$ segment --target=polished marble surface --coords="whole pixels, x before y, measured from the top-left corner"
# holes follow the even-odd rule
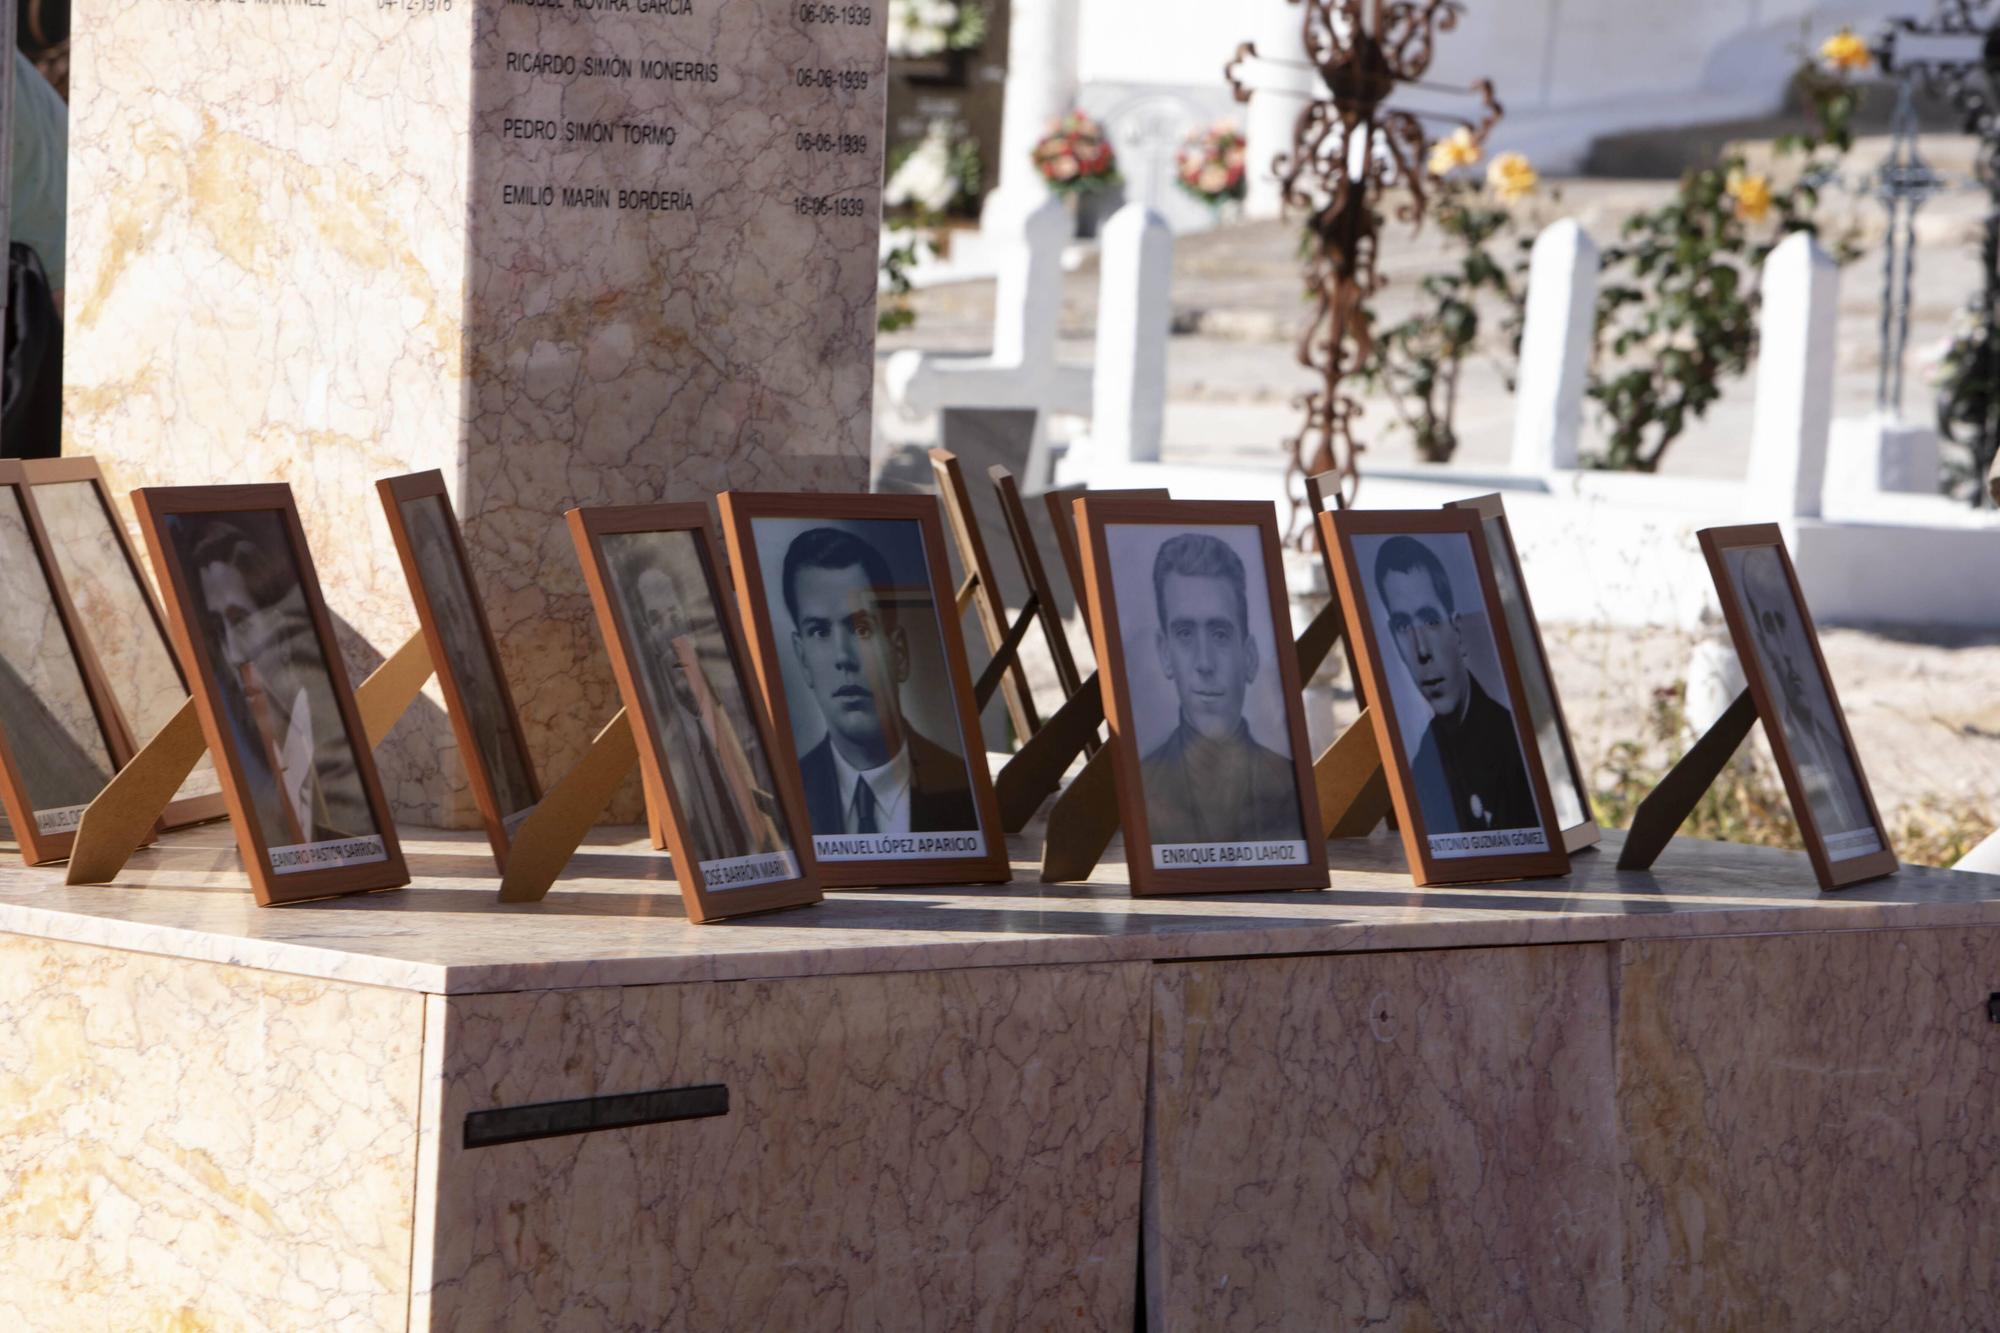
[[[2000,878],[1918,867],[1837,893],[1820,893],[1803,854],[1678,840],[1649,874],[1615,871],[1616,841],[1576,857],[1568,877],[1481,887],[1418,890],[1404,873],[1399,843],[1380,837],[1333,845],[1331,887],[1324,891],[1135,900],[1128,895],[1117,845],[1089,884],[1044,886],[1036,882],[1038,842],[1015,840],[1016,882],[988,888],[838,892],[813,907],[701,927],[688,924],[667,863],[633,829],[603,828],[542,904],[501,906],[491,859],[480,835],[405,830],[413,885],[377,895],[281,908],[256,908],[225,825],[176,832],[138,854],[116,886],[67,888],[60,867],[35,870],[11,861],[0,872],[0,931],[440,993],[917,970],[957,967],[1505,945],[1841,929],[2000,923]]]
[[[0,1322],[13,1333],[75,1333],[81,1330],[402,1329],[409,1308],[425,1015],[436,997],[246,969],[0,935]]]
[[[1130,1329],[1136,1284],[1150,973],[1144,962],[427,997],[427,1088],[419,1153],[411,1327],[531,1333],[543,1330]],[[730,1108],[723,1116],[497,1146],[465,1147],[460,1129],[468,1112],[623,1090],[725,1084]]]

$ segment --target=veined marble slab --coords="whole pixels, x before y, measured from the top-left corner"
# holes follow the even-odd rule
[[[1675,842],[1652,873],[1616,872],[1617,834],[1602,849],[1576,857],[1568,877],[1473,888],[1417,890],[1408,882],[1399,845],[1386,837],[1336,844],[1328,891],[1132,900],[1116,848],[1089,884],[1044,886],[1036,882],[1036,841],[1015,840],[1016,882],[991,888],[840,892],[815,907],[704,927],[686,922],[668,862],[633,829],[601,829],[544,903],[503,907],[482,835],[405,830],[412,886],[371,896],[266,910],[255,907],[225,825],[179,832],[140,852],[116,886],[67,888],[60,868],[0,867],[0,931],[431,993],[460,993],[1001,966],[1573,942],[2000,923],[2000,878],[1918,867],[1838,894],[1820,893],[1803,854],[1688,840]]]

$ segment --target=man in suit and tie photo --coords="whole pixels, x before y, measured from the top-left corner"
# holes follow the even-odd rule
[[[898,598],[889,562],[873,544],[845,527],[819,526],[800,533],[787,545],[782,568],[782,592],[791,623],[791,644],[804,683],[827,730],[823,739],[801,756],[801,769],[811,826],[816,837],[977,832],[979,821],[965,757],[919,732],[907,713],[903,691],[911,678],[912,652],[907,628],[899,622]],[[940,679],[936,687],[950,692],[950,682]],[[928,591],[912,590],[928,604]],[[803,701],[793,700],[795,714],[803,709]]]
[[[1179,702],[1177,726],[1141,760],[1149,832],[1156,843],[1192,844],[1298,840],[1303,836],[1295,767],[1288,757],[1256,741],[1245,714],[1246,693],[1267,667],[1258,640],[1274,637],[1270,624],[1251,625],[1245,566],[1236,551],[1213,534],[1189,530],[1162,542],[1153,561],[1152,582],[1157,623],[1151,647]],[[1138,644],[1126,649],[1134,670],[1146,656]]]

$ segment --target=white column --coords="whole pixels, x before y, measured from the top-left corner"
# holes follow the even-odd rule
[[[1747,513],[1772,520],[1820,514],[1832,409],[1838,294],[1838,267],[1807,233],[1797,233],[1782,242],[1767,259],[1762,272],[1762,309],[1752,437],[1745,498]]]
[[[1051,193],[1032,163],[1032,150],[1053,119],[1074,108],[1078,87],[1078,33],[1076,0],[1015,0],[1010,7],[1007,70],[1002,112],[999,172],[996,187],[988,197],[982,213],[982,230],[993,232],[1015,225]]]
[[[1280,155],[1291,154],[1298,117],[1307,104],[1302,98],[1273,91],[1260,91],[1253,93],[1245,110],[1246,183],[1245,216],[1254,219],[1274,219],[1282,213],[1282,193],[1271,163]],[[1303,5],[1285,0],[1256,0],[1252,38],[1260,58],[1282,62],[1306,62]]]
[[[1577,467],[1583,401],[1594,325],[1600,251],[1577,221],[1563,218],[1544,229],[1533,245],[1516,397],[1512,465],[1515,471],[1536,474]]]
[[[1118,210],[1102,229],[1091,439],[1096,457],[1128,461],[1158,461],[1163,434],[1168,340],[1170,335],[1173,237],[1164,217],[1136,201]]]

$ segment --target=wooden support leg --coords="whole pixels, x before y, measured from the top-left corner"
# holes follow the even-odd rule
[[[1088,750],[1104,720],[1103,701],[1095,671],[1060,709],[1001,767],[994,780],[1004,831],[1017,834],[1027,825],[1046,798],[1060,787],[1062,778],[1077,755]]]
[[[982,712],[1010,672],[1019,669],[1018,650],[1037,617],[1039,607],[1031,594],[1021,613],[993,651],[991,659],[974,684],[975,707]]]
[[[433,673],[433,665],[423,634],[419,630],[356,687],[355,698],[368,748],[374,751],[414,702]]]
[[[1042,883],[1057,883],[1081,880],[1089,876],[1118,829],[1119,821],[1111,752],[1107,747],[1091,758],[1050,810],[1046,838]]]
[[[1314,774],[1322,826],[1329,838],[1366,837],[1392,808],[1373,719],[1366,709],[1315,761]]]
[[[205,750],[205,743],[192,697],[111,780],[86,809],[75,833],[65,881],[74,886],[111,884],[137,848],[150,839],[162,814]]]
[[[1329,600],[1297,638],[1295,645],[1300,682],[1310,682],[1336,643],[1341,641],[1344,631],[1343,618],[1338,599]]]
[[[1758,716],[1754,701],[1747,688],[1641,803],[1636,811],[1617,865],[1620,870],[1642,870],[1650,867],[1747,737]]]
[[[550,789],[518,829],[510,851],[499,894],[500,902],[516,903],[541,901],[638,760],[636,742],[626,711],[622,710],[601,730],[582,759]]]

